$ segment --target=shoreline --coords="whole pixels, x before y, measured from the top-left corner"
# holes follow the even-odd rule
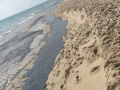
[[[27,22],[22,25],[13,32],[9,34],[9,36],[13,34],[14,34],[12,38],[8,38],[9,40],[4,43],[1,46],[0,44],[1,50],[0,48],[1,54],[1,71],[0,82],[1,86],[0,89],[11,90],[21,90],[29,88],[28,90],[29,90],[36,87],[36,85],[32,85],[35,83],[40,81],[36,80],[37,77],[32,77],[31,75],[37,76],[37,75],[41,74],[41,72],[45,74],[46,75],[41,75],[40,80],[43,78],[45,79],[43,81],[42,79],[41,85],[36,88],[40,88],[40,89],[44,87],[46,80],[47,77],[52,68],[52,66],[54,59],[59,52],[60,49],[62,49],[63,42],[62,41],[62,34],[63,36],[65,32],[64,29],[65,29],[64,26],[65,26],[67,22],[62,24],[61,20],[51,16],[49,12],[53,11],[53,7],[56,7],[58,4],[58,2],[56,2],[57,5],[53,5],[50,10],[45,13],[36,16],[32,19],[31,19],[29,23]],[[58,25],[57,25],[54,23],[53,25],[52,22],[57,22],[63,26],[59,27],[63,30],[63,32],[59,30],[55,32],[55,28],[57,30]],[[47,20],[52,24],[53,32],[49,29],[52,27],[48,24]],[[47,57],[48,56],[51,58],[46,58],[46,61],[43,60],[45,59],[39,59],[42,58],[40,57],[45,58],[45,52]],[[55,45],[55,44],[58,38],[61,42],[59,44]],[[34,78],[34,82],[30,84],[29,81]],[[47,47],[45,48],[49,49],[49,54],[47,51],[44,47],[46,46],[47,43]],[[48,44],[48,41],[51,35],[52,34],[52,39],[51,39]],[[54,51],[54,47],[51,47],[54,46],[58,48]],[[59,34],[60,31],[60,35],[53,34],[55,33]],[[45,66],[48,68],[46,72]],[[48,60],[49,59],[53,62],[49,62]],[[45,20],[42,19],[46,16]],[[41,69],[40,70],[37,68],[41,67]],[[29,84],[30,87],[26,86]],[[51,53],[51,56],[48,55]],[[34,72],[34,74],[32,73],[30,72]],[[51,46],[49,46],[50,43]],[[49,64],[48,65],[48,66],[45,65]],[[35,63],[38,62],[40,63]],[[38,67],[35,66],[37,65]],[[52,44],[53,41],[53,45]]]
[[[27,53],[27,54],[22,61],[19,66],[17,72],[16,72],[10,77],[9,78],[6,84],[6,89],[4,90],[11,90],[18,89],[23,90],[21,89],[25,86],[24,85],[29,78],[28,76],[28,78],[24,78],[24,76],[29,70],[33,68],[35,62],[38,57],[38,54],[40,54],[40,52],[43,47],[46,43],[51,34],[51,30],[49,24],[45,23],[47,22],[44,22],[40,23],[40,27],[39,24],[36,24],[32,25],[33,27],[33,28],[31,27],[29,31],[29,32],[26,33],[33,32],[37,32],[39,31],[37,30],[42,31],[40,32],[44,34],[39,34],[35,37],[34,38],[32,42],[31,43],[29,49],[30,47],[30,52]],[[41,19],[44,17],[41,18],[41,15],[39,20],[39,18],[38,17],[39,21]],[[25,37],[27,37],[27,38],[31,35]],[[38,21],[36,22],[38,23]],[[43,32],[42,30],[43,28]]]

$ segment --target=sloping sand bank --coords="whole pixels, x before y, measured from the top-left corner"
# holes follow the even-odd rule
[[[65,43],[63,48],[60,53],[57,57],[53,69],[49,75],[48,79],[46,83],[46,87],[45,90],[120,90],[120,20],[120,2],[117,0],[68,0],[64,2],[54,11],[53,15],[57,17],[62,17],[64,21],[65,20],[68,20],[67,30],[68,29],[66,36],[63,39]]]

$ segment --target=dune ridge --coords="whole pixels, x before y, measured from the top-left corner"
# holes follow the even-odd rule
[[[67,0],[63,2],[58,6],[58,7],[53,13],[54,16],[58,17],[62,17],[63,20],[68,20],[67,31],[68,29],[66,36],[62,37],[65,43],[63,48],[60,53],[56,58],[55,63],[53,69],[49,75],[46,83],[46,87],[45,90],[119,90],[120,88],[120,35],[120,1],[116,0]]]

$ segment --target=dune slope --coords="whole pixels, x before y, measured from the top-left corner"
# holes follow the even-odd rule
[[[53,15],[57,17],[62,17],[63,20],[68,20],[67,31],[68,29],[66,36],[62,37],[65,43],[63,48],[57,57],[53,69],[49,75],[48,79],[46,83],[46,87],[45,90],[119,90],[120,88],[120,20],[120,1],[118,0],[67,0],[62,3],[59,6],[54,12]]]

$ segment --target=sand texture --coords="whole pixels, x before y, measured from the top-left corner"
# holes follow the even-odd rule
[[[54,11],[53,15],[57,17],[62,17],[63,20],[68,20],[67,31],[68,29],[66,36],[62,37],[65,43],[62,50],[60,52],[55,61],[55,63],[53,69],[49,75],[46,83],[46,87],[45,90],[120,90],[120,20],[120,1],[118,0],[67,0],[63,2],[62,2],[60,6]]]

